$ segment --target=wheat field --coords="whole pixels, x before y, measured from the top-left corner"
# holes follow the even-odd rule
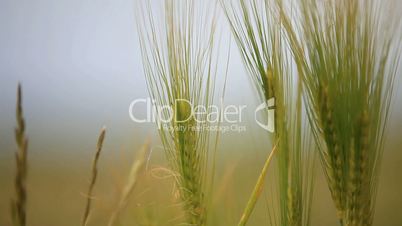
[[[320,0],[250,0],[166,1],[128,0],[89,2],[76,0],[55,2],[48,0],[33,2],[4,0],[0,5],[0,226],[143,225],[156,226],[181,225],[218,226],[222,225],[343,226],[402,226],[402,182],[400,174],[402,170],[402,91],[400,49],[402,45],[402,26],[395,15],[402,6],[398,1],[388,0],[383,5],[374,0],[329,0],[324,3]]]

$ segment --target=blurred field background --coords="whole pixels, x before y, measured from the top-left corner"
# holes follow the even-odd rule
[[[94,214],[91,218],[91,225],[105,225],[115,205],[118,192],[123,185],[136,152],[148,137],[152,138],[153,151],[145,173],[140,179],[127,209],[122,216],[122,221],[129,225],[179,225],[181,215],[171,178],[162,178],[167,175],[162,170],[166,163],[154,125],[133,123],[129,118],[128,109],[130,102],[135,99],[148,97],[143,75],[134,15],[134,0],[109,0],[89,1],[69,0],[55,1],[1,0],[0,5],[0,226],[10,226],[10,200],[13,194],[14,160],[15,143],[14,138],[16,90],[18,81],[23,82],[24,108],[29,140],[28,209],[28,226],[79,225],[84,207],[91,162],[95,151],[97,137],[100,129],[104,124],[107,128],[106,141],[99,165],[99,179],[95,189]],[[270,147],[265,131],[254,124],[254,108],[258,103],[250,85],[236,48],[233,42],[232,47],[225,104],[248,105],[244,123],[248,131],[240,133],[231,132],[222,134],[218,154],[218,169],[213,209],[211,216],[216,225],[235,225],[238,220],[256,180]],[[394,101],[382,167],[375,219],[375,225],[402,226],[402,88],[399,75]],[[317,166],[317,182],[313,204],[312,225],[337,225],[335,213],[320,166]],[[249,225],[267,225],[266,201],[262,196]],[[229,33],[223,25],[221,50],[224,56],[228,49]]]

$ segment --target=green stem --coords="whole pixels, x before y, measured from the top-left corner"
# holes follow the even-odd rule
[[[278,141],[275,146],[273,148],[267,159],[259,176],[251,196],[244,211],[239,223],[238,226],[245,226],[252,212],[261,193],[263,189],[266,174],[271,161],[277,149]]]

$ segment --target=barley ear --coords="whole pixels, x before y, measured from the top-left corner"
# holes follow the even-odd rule
[[[17,145],[17,150],[15,154],[16,165],[15,188],[15,193],[16,193],[11,205],[11,212],[13,224],[16,226],[26,226],[26,208],[27,192],[26,188],[27,168],[27,154],[28,140],[25,134],[25,122],[23,114],[22,101],[22,89],[20,84],[18,84],[17,97],[17,105],[16,110],[17,126],[15,129],[15,137]]]
[[[214,164],[211,145],[213,136],[218,133],[203,128],[208,128],[210,124],[205,116],[196,116],[191,113],[191,106],[202,106],[209,109],[215,98],[217,72],[219,67],[218,52],[215,46],[215,34],[217,15],[216,5],[199,1],[163,1],[164,12],[156,13],[148,0],[138,5],[138,22],[139,36],[144,69],[149,93],[154,102],[155,108],[161,116],[166,114],[160,106],[168,106],[173,110],[171,120],[161,120],[161,117],[157,117],[159,133],[170,168],[176,173],[175,184],[178,188],[185,217],[185,225],[206,225],[208,218],[208,207],[213,178]],[[156,14],[162,15],[163,23],[158,25]],[[208,6],[215,7],[212,11]],[[164,32],[157,32],[160,28]]]
[[[89,216],[91,212],[91,208],[93,191],[96,181],[98,172],[98,168],[97,167],[100,155],[105,137],[106,130],[107,129],[103,128],[102,129],[99,136],[97,144],[97,149],[92,163],[92,167],[90,183],[88,189],[88,191],[86,195],[86,204],[84,214],[82,220],[82,226],[84,226],[88,224]]]
[[[321,161],[341,225],[348,226],[372,226],[382,156],[384,151],[384,141],[393,89],[399,66],[400,55],[402,46],[400,29],[401,24],[395,15],[387,11],[383,4],[379,4],[374,0],[330,0],[326,1],[314,0],[300,1],[295,13],[289,12],[280,5],[281,15],[292,51],[302,76],[306,95],[307,113],[319,150]]]
[[[343,193],[344,195],[343,177],[342,166],[343,168],[342,154],[339,143],[337,134],[335,128],[333,115],[333,111],[331,101],[328,94],[328,86],[320,89],[318,94],[320,101],[320,106],[319,112],[321,116],[321,126],[323,129],[323,134],[326,140],[328,154],[324,155],[324,160],[327,164],[326,172],[328,177],[327,178],[331,194],[335,204],[337,210],[337,214],[339,219],[343,219],[345,212],[344,200]]]

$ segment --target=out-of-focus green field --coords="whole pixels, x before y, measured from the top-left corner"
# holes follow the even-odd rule
[[[79,225],[84,207],[86,191],[92,158],[90,149],[86,153],[70,152],[65,151],[65,146],[58,150],[30,150],[28,189],[28,225],[37,226],[66,226]],[[211,225],[236,225],[262,166],[266,153],[260,146],[266,142],[257,142],[245,139],[242,145],[236,145],[236,139],[231,142],[232,136],[222,138],[223,144],[218,157],[218,169],[211,213]],[[165,164],[164,157],[161,150],[155,148],[148,164],[146,173],[141,177],[132,197],[128,207],[121,216],[122,225],[179,225],[181,221],[180,205],[172,180],[164,170]],[[95,189],[94,213],[91,217],[90,225],[107,225],[107,221],[116,203],[119,191],[123,185],[133,158],[137,145],[129,149],[113,150],[110,145],[106,145],[100,161],[99,179]],[[374,225],[398,226],[402,225],[402,182],[400,173],[402,172],[402,155],[399,148],[402,144],[396,135],[389,135],[394,144],[389,143],[385,154],[383,164]],[[13,193],[14,160],[12,150],[1,148],[0,163],[0,226],[6,226],[11,225],[9,211],[10,199]],[[337,225],[334,209],[319,165],[318,167],[316,189],[314,195],[312,218],[312,225]],[[268,225],[267,207],[270,194],[266,191],[259,201],[256,209],[251,218],[250,226]],[[273,175],[268,174],[267,188]]]

